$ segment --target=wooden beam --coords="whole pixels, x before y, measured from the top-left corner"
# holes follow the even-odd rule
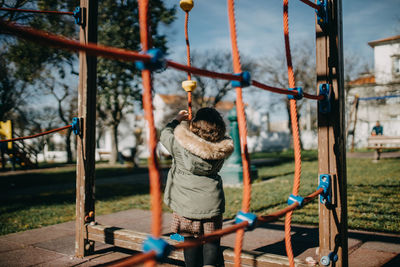
[[[320,83],[329,83],[332,91],[331,108],[331,113],[325,114],[318,112],[318,136],[319,174],[332,174],[332,205],[328,207],[320,203],[319,212],[320,215],[319,220],[319,259],[334,251],[338,256],[338,261],[333,266],[348,266],[347,220],[347,190],[345,142],[345,106],[343,74],[343,53],[342,30],[342,5],[341,0],[327,0],[329,18],[330,22],[324,31],[316,21],[316,68],[318,88]]]
[[[83,257],[89,254],[94,248],[94,242],[87,242],[85,234],[85,219],[91,213],[92,217],[88,220],[94,220],[94,203],[95,199],[94,192],[95,160],[95,143],[96,99],[96,73],[97,61],[96,57],[86,55],[84,52],[79,52],[79,62],[80,66],[79,73],[78,104],[78,115],[81,120],[81,134],[77,139],[77,157],[76,198],[76,231],[75,254],[78,257]],[[90,42],[97,43],[97,13],[98,5],[97,0],[80,0],[80,6],[82,9],[82,18],[83,24],[80,28],[80,42],[86,44]]]
[[[111,226],[101,225],[92,225],[88,224],[85,233],[89,238],[89,239],[94,241],[112,245],[137,251],[142,251],[142,244],[149,234],[136,231]],[[283,256],[268,253],[243,251],[241,258],[241,266],[245,267],[249,266],[268,267],[276,267],[289,266],[288,258]],[[234,251],[228,247],[223,253],[225,262],[225,266],[234,266]],[[183,255],[183,251],[173,251],[169,256],[170,259],[184,261]],[[297,267],[306,267],[308,265],[302,261],[296,259],[295,262]],[[176,244],[177,242],[165,237],[163,237],[166,241],[172,245]]]

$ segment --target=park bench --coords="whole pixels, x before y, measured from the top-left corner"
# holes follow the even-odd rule
[[[110,158],[111,152],[107,150],[101,149],[96,149],[96,151],[98,155],[98,157],[100,161],[103,160],[108,160]]]
[[[389,136],[378,135],[374,136],[370,136],[368,139],[368,149],[374,149],[375,151],[374,159],[379,161],[381,153],[385,149],[400,149],[400,137],[394,136]]]

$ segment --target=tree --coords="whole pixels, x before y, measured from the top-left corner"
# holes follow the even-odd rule
[[[59,49],[53,49],[17,39],[9,38],[0,39],[7,47],[8,59],[15,65],[16,77],[32,85],[36,88],[43,85],[48,88],[54,78],[61,84],[60,88],[48,91],[55,97],[59,107],[64,107],[68,97],[62,97],[66,94],[70,97],[70,93],[63,93],[63,90],[71,91],[63,85],[69,84],[64,80],[68,73],[77,74],[75,70],[77,59],[76,55]],[[125,113],[130,111],[135,101],[141,98],[139,72],[132,63],[121,62],[103,59],[99,59],[98,68],[98,107],[99,117],[105,120],[104,124],[111,129],[113,138],[112,163],[116,160],[118,149],[118,126]],[[98,39],[101,44],[136,50],[140,50],[140,43],[137,1],[132,0],[122,1],[105,0],[99,2],[99,30]],[[76,35],[78,27],[73,23],[73,18],[69,16],[49,15],[34,15],[27,13],[20,13],[11,12],[2,15],[3,19],[24,23],[33,27],[69,37]],[[154,46],[166,51],[166,37],[158,32],[158,24],[170,24],[174,19],[175,7],[169,8],[160,0],[151,0],[149,8],[151,34]],[[54,0],[16,0],[6,4],[0,2],[1,6],[17,8],[25,8],[49,10],[66,10],[71,11],[78,5],[79,1],[69,1],[65,3]],[[61,122],[68,116],[59,111]]]
[[[71,123],[72,119],[72,113],[76,113],[76,100],[73,92],[76,91],[76,86],[68,81],[70,78],[69,72],[72,76],[79,74],[73,69],[76,67],[77,55],[63,50],[51,48],[29,42],[24,40],[7,37],[0,38],[1,46],[5,48],[2,59],[7,67],[7,80],[2,78],[3,85],[8,84],[8,92],[2,91],[1,93],[7,94],[9,100],[14,99],[13,101],[9,101],[8,109],[14,110],[18,109],[17,117],[30,115],[29,105],[23,109],[17,106],[24,102],[24,98],[28,95],[37,99],[44,95],[49,94],[55,97],[58,109],[59,124],[54,127]],[[78,26],[74,22],[72,16],[49,15],[13,12],[4,12],[1,17],[4,19],[26,24],[35,28],[70,37],[77,35]],[[52,0],[24,1],[17,0],[15,1],[9,1],[0,5],[5,7],[34,9],[45,10],[67,10],[72,11],[79,1],[68,1],[68,3],[59,3],[59,1]],[[65,141],[67,153],[67,161],[72,163],[72,153],[70,136],[71,132],[70,129],[65,137]],[[24,93],[14,94],[24,90]],[[17,96],[12,98],[13,94]],[[28,123],[33,122],[30,119]]]
[[[304,42],[296,45],[292,50],[292,56],[296,86],[302,87],[304,91],[313,94],[317,92],[316,84],[315,61],[315,55],[314,48]],[[273,56],[269,57],[260,64],[266,74],[264,80],[272,85],[284,88],[288,87],[286,58],[284,53],[278,53]],[[344,64],[345,70],[345,89],[347,94],[351,87],[346,83],[356,78],[361,73],[370,72],[370,67],[364,60],[355,53],[347,53]],[[306,102],[312,105],[310,117],[312,122],[312,126],[316,127],[317,115],[315,111],[317,106],[315,100],[304,99],[300,101],[297,101],[298,113],[298,120],[301,116],[301,115],[308,111],[303,109],[308,105],[304,105]],[[290,106],[287,96],[275,95],[277,105],[279,105],[283,102],[287,111],[288,119],[288,127],[291,133]]]
[[[315,52],[313,51],[313,47],[309,46],[305,43],[301,43],[292,48],[292,56],[295,80],[297,87],[302,87],[303,91],[314,94],[316,91],[315,57]],[[286,61],[286,57],[284,53],[276,53],[275,55],[267,58],[260,63],[261,67],[265,72],[265,76],[263,78],[268,84],[283,88],[288,88],[288,78]],[[288,118],[288,128],[292,134],[290,107],[290,102],[286,95],[285,96],[279,95],[273,96],[279,100],[274,103],[284,103]],[[298,122],[301,116],[302,110],[306,101],[313,101],[312,100],[304,99],[297,102],[298,114]],[[315,116],[312,120],[316,121]],[[313,115],[316,116],[315,112]]]
[[[192,75],[192,80],[196,80],[197,84],[196,90],[192,94],[192,104],[194,110],[202,107],[214,107],[233,89],[229,80],[214,79],[197,75]],[[200,68],[218,72],[229,73],[233,73],[231,53],[226,51],[214,50],[209,50],[205,51],[193,51],[191,54],[191,62],[193,66]],[[182,72],[178,72],[174,70],[169,70],[160,75],[159,83],[157,87],[165,88],[165,91],[176,94],[185,94],[185,91],[183,90],[181,85],[182,81],[187,80],[187,73]],[[256,63],[250,59],[244,57],[242,60],[242,67],[243,71],[249,71],[254,76],[254,71],[256,67]],[[186,106],[180,106],[176,108],[181,108]]]
[[[362,73],[366,73],[370,74],[371,72],[371,68],[368,63],[363,60],[357,53],[351,52],[347,52],[344,61],[344,81],[346,97],[351,88],[351,86],[347,83],[355,79]]]
[[[10,118],[13,112],[15,112],[18,107],[24,105],[24,100],[26,93],[26,83],[20,81],[15,78],[13,70],[9,68],[6,60],[2,53],[0,56],[0,103],[1,101],[0,110],[0,121],[4,121]]]
[[[118,155],[118,127],[124,115],[128,112],[133,112],[133,104],[141,101],[140,73],[136,68],[134,64],[130,63],[100,58],[98,61],[98,95],[97,110],[100,118],[104,121],[104,125],[110,129],[112,138],[112,147],[110,163],[115,163]],[[124,48],[134,50],[140,50],[140,41],[137,0],[120,1],[106,0],[99,2],[99,20],[98,41],[100,44]],[[161,24],[169,25],[175,18],[175,7],[167,8],[163,1],[159,0],[152,0],[149,4],[149,20],[153,45],[167,52],[166,43],[166,37],[158,32],[158,26]]]
[[[67,125],[72,123],[73,117],[77,116],[78,100],[77,90],[65,84],[59,82],[53,77],[50,74],[49,77],[46,81],[43,81],[45,88],[46,93],[54,97],[57,102],[56,108],[58,117],[62,124]],[[65,143],[65,149],[67,153],[67,163],[73,163],[73,158],[71,142],[72,129],[67,129],[64,137]],[[63,90],[56,90],[61,87]]]

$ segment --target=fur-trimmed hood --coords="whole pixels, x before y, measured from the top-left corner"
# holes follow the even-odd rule
[[[222,140],[218,142],[210,142],[203,139],[190,131],[188,124],[185,122],[183,122],[177,126],[174,131],[174,135],[177,142],[184,148],[193,154],[203,159],[210,160],[215,160],[224,159],[230,156],[234,149],[232,138],[226,137]]]

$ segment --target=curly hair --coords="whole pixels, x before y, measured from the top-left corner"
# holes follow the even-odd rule
[[[225,135],[226,130],[226,126],[224,121],[221,115],[216,109],[207,107],[206,108],[202,108],[198,110],[196,114],[190,123],[190,130],[195,134],[205,140],[211,142],[217,142],[223,139]]]

